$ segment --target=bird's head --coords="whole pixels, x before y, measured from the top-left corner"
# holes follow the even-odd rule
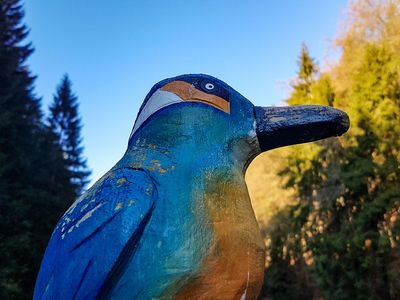
[[[280,107],[263,107],[255,106],[243,96],[221,80],[211,76],[200,74],[189,74],[166,79],[154,85],[146,97],[140,109],[130,137],[130,143],[143,129],[156,126],[156,131],[168,135],[175,135],[180,133],[193,138],[200,148],[202,143],[218,143],[232,149],[237,153],[241,152],[246,165],[258,154],[265,151],[283,146],[308,142],[334,136],[338,136],[346,132],[349,127],[349,120],[347,114],[339,110],[327,106],[307,105]],[[151,133],[158,135],[155,131]]]

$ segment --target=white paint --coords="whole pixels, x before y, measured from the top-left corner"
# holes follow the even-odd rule
[[[175,94],[167,91],[163,91],[159,89],[155,92],[153,94],[147,102],[140,114],[137,118],[135,124],[131,133],[130,138],[131,138],[135,131],[153,114],[162,108],[175,103],[184,102],[181,98]]]
[[[102,206],[105,204],[103,203],[101,203],[89,211],[77,222],[75,226],[76,228],[80,226],[80,224],[91,217],[94,212]]]
[[[208,83],[204,86],[209,90],[210,90],[214,89],[214,85],[212,83]]]
[[[253,125],[248,134],[250,138],[255,138],[257,136],[256,131],[256,122],[254,119],[253,124]]]
[[[241,296],[240,300],[245,300],[247,295],[247,290],[249,285],[250,273],[249,262],[247,259],[247,270],[248,268],[247,276],[247,280],[246,287],[244,292]],[[250,251],[247,251],[247,257],[249,260]]]
[[[104,205],[104,203],[101,203],[89,211],[73,226],[69,229],[67,233],[71,233],[74,229],[79,227],[81,223],[85,221],[91,217],[95,211]],[[63,240],[65,236],[65,232],[62,236],[62,238]]]
[[[250,273],[248,269],[247,276],[247,281],[246,288],[240,299],[240,300],[244,300],[246,299],[247,291],[249,284]]]

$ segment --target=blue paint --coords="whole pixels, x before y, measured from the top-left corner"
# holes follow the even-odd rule
[[[189,102],[169,106],[152,115],[131,138],[128,149],[123,158],[98,182],[62,217],[53,234],[44,258],[35,291],[34,299],[71,299],[76,292],[76,299],[88,299],[95,298],[118,256],[143,217],[154,203],[154,208],[134,257],[129,261],[124,262],[126,270],[110,294],[114,299],[127,299],[128,295],[135,295],[142,300],[161,296],[166,288],[180,279],[194,274],[201,266],[201,262],[207,252],[207,245],[212,241],[211,230],[206,230],[203,222],[208,216],[197,204],[198,194],[204,185],[204,173],[209,172],[222,171],[230,174],[236,163],[230,153],[231,144],[240,137],[246,138],[253,129],[253,105],[225,84],[217,81],[230,92],[231,114],[227,114],[206,104]],[[173,79],[169,79],[156,85],[150,92],[146,99],[157,89]],[[79,222],[91,210],[93,215],[84,221]],[[146,187],[151,187],[151,195],[146,194]],[[122,178],[127,178],[121,186],[117,187]],[[124,201],[121,208],[116,209],[120,201]],[[85,269],[92,260],[90,270]],[[210,78],[205,75],[200,75],[201,78]],[[135,202],[128,206],[130,199]],[[187,79],[192,79],[194,75],[190,75]],[[79,289],[80,284],[86,287]]]
[[[154,202],[156,194],[154,185],[146,172],[134,169],[120,168],[111,171],[90,189],[67,211],[59,222],[48,245],[37,282],[34,297],[36,299],[85,299],[96,294],[106,279],[108,274],[131,235],[140,223],[143,215],[147,213]],[[151,194],[147,195],[143,188],[147,186],[151,187]],[[131,194],[138,200],[134,203],[129,203]],[[126,178],[126,181],[118,183],[121,178]],[[111,244],[104,244],[109,240]],[[140,182],[141,186],[134,184]]]
[[[218,95],[229,95],[230,114],[203,103],[188,101],[167,106],[152,114],[139,128],[129,140],[128,149],[120,161],[78,200],[73,205],[62,217],[53,233],[44,257],[36,285],[34,299],[93,299],[97,298],[132,299],[173,298],[202,268],[215,238],[210,214],[205,204],[206,185],[212,179],[234,184],[245,189],[244,172],[250,161],[261,152],[256,134],[256,120],[252,103],[220,80],[206,75],[183,75],[157,83],[145,99],[144,105],[154,92],[166,84],[175,80],[194,82],[208,79],[218,84],[224,91]]]

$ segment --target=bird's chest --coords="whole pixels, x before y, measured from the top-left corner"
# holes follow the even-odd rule
[[[212,233],[212,238],[197,274],[188,280],[177,295],[175,299],[256,299],[263,281],[264,265],[264,248],[258,225],[255,219],[246,187],[239,184],[224,183],[216,185],[209,185],[201,200],[203,206],[206,210],[206,216],[209,229]]]

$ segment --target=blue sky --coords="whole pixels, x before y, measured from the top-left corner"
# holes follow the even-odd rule
[[[123,155],[139,106],[152,85],[165,78],[187,73],[207,73],[225,81],[257,105],[272,105],[281,103],[288,93],[288,80],[295,76],[297,68],[296,62],[302,41],[307,44],[312,55],[322,65],[336,56],[330,49],[347,6],[347,0],[328,1],[312,0],[269,1],[265,0],[251,1],[205,0],[201,1],[179,0],[124,0],[116,1],[94,0],[60,0],[55,1],[25,1],[26,23],[31,30],[28,40],[33,42],[35,50],[29,61],[30,70],[37,76],[36,85],[36,94],[41,97],[46,108],[63,74],[68,73],[73,83],[73,89],[80,99],[80,111],[84,125],[82,132],[86,157],[93,172],[92,181],[96,180],[115,164]]]

